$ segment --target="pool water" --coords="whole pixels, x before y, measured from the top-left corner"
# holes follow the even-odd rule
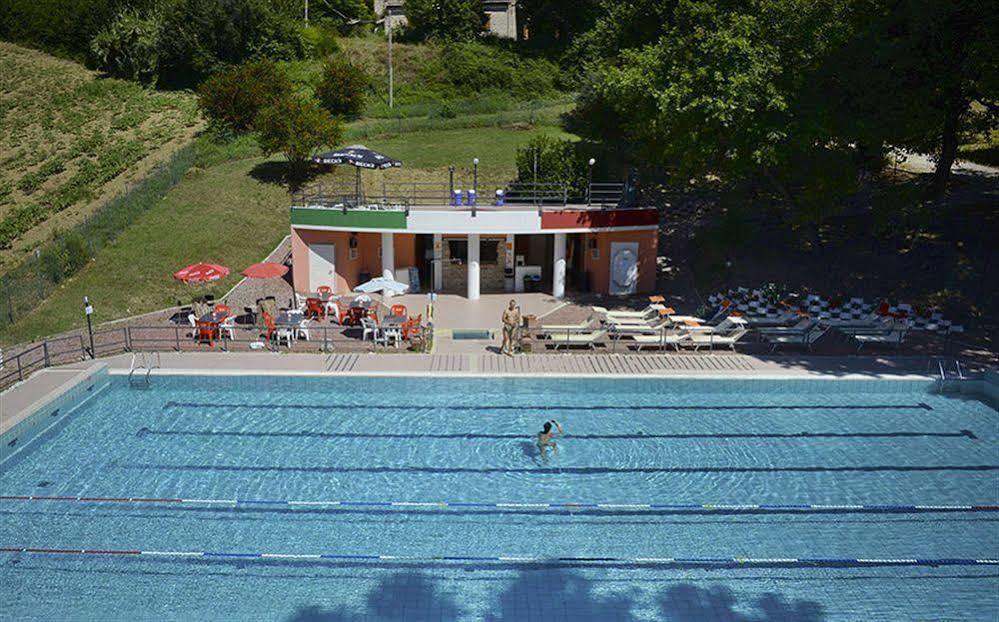
[[[148,389],[131,388],[122,376],[0,466],[0,495],[160,499],[164,502],[0,500],[0,547],[242,553],[413,556],[419,560],[389,560],[85,555],[0,552],[0,619],[38,619],[499,620],[982,620],[999,618],[999,566],[648,564],[629,561],[638,558],[995,559],[999,554],[999,512],[871,509],[697,509],[701,505],[996,505],[999,500],[999,415],[977,399],[932,393],[933,383],[904,381],[804,380],[791,381],[196,377],[154,377]],[[552,417],[565,427],[557,455],[542,463],[533,436]],[[495,507],[499,504],[598,503],[638,507]],[[455,557],[544,557],[541,562],[429,559]],[[451,506],[397,506],[374,502],[467,502]],[[248,501],[243,504],[174,502],[170,499]]]

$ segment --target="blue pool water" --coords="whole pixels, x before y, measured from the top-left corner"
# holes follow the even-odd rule
[[[234,378],[154,377],[150,389],[136,389],[118,376],[105,389],[0,466],[0,495],[373,502],[428,501],[497,503],[995,505],[999,500],[999,415],[973,398],[933,394],[929,383],[901,381],[804,381]],[[631,563],[360,560],[40,554],[2,552],[0,556],[0,616],[4,619],[260,619],[297,621],[384,620],[903,620],[993,620],[999,618],[999,566],[945,566],[647,565]],[[0,500],[0,547],[348,555],[669,558],[996,558],[999,554],[999,512],[824,511],[725,511],[682,508],[569,508],[423,507],[42,501]],[[531,436],[552,416],[566,427],[558,456],[542,464]]]

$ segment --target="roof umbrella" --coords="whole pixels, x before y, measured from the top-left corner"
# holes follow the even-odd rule
[[[173,277],[186,283],[197,283],[214,281],[225,277],[229,275],[230,271],[227,267],[221,265],[208,263],[196,263],[187,266],[173,273]]]
[[[379,170],[402,166],[402,162],[367,148],[362,145],[353,145],[348,147],[319,154],[313,157],[313,161],[320,164],[338,165],[345,164],[356,167],[355,191],[357,200],[360,201],[361,193],[361,168]]]
[[[281,263],[271,262],[260,262],[252,265],[243,270],[241,274],[246,278],[257,279],[271,279],[282,278],[289,270],[288,266]],[[294,285],[291,285],[293,294],[290,307],[294,307]]]

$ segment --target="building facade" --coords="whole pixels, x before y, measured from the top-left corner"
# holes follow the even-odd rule
[[[483,9],[485,16],[485,22],[484,31],[501,38],[517,39],[516,0],[483,0]],[[374,9],[377,15],[385,18],[392,29],[407,24],[404,0],[375,0]]]
[[[483,293],[545,291],[560,299],[567,291],[622,295],[652,291],[655,287],[658,232],[657,209],[569,202],[515,203],[496,201],[489,205],[456,205],[444,198],[436,205],[404,200],[346,200],[305,193],[294,198],[291,210],[291,234],[294,286],[299,293],[315,292],[322,284],[344,294],[370,278],[385,276],[411,285],[411,291],[432,291],[461,294],[475,300]]]

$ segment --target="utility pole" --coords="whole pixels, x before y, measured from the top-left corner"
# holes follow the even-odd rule
[[[388,43],[388,72],[389,94],[389,107],[391,110],[394,106],[393,91],[393,72],[392,39],[391,8],[386,6],[384,19]]]
[[[304,20],[307,25],[309,21],[309,0],[304,0]]]

